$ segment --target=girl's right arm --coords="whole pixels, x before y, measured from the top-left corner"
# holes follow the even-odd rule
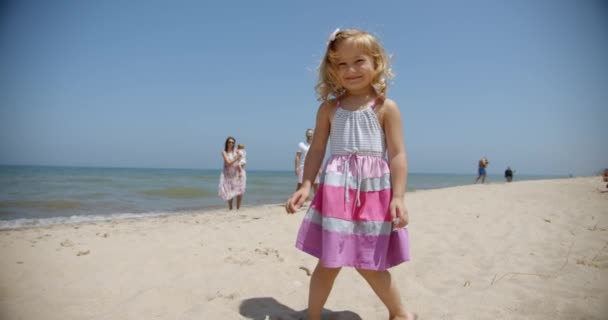
[[[285,210],[289,213],[295,213],[301,207],[308,197],[312,185],[315,180],[322,163],[325,154],[327,142],[329,138],[331,124],[330,121],[334,107],[331,102],[325,101],[318,109],[316,118],[315,133],[304,163],[304,168],[303,181],[301,187],[288,199]]]

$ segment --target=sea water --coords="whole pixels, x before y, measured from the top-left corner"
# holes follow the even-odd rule
[[[220,169],[167,169],[24,166],[0,166],[0,229],[68,222],[94,221],[174,214],[188,211],[226,208],[226,203],[217,194]],[[282,204],[296,188],[297,178],[293,171],[265,171],[247,170],[247,190],[243,200],[243,206]],[[408,192],[419,190],[473,184],[476,177],[475,173],[469,174],[437,174],[409,173],[408,178]],[[559,178],[554,176],[531,175],[522,176],[517,175],[516,180]],[[498,175],[489,175],[485,182],[501,182],[505,179]]]

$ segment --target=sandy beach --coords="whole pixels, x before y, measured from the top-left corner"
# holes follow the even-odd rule
[[[293,216],[286,215],[282,206],[258,206],[231,213],[227,210],[199,212],[167,217],[65,225],[0,231],[0,319],[92,319],[299,319],[306,307],[309,277],[317,261],[294,248],[294,243],[304,210]],[[391,269],[400,286],[404,302],[423,319],[608,319],[608,193],[598,192],[602,185],[599,177],[578,178],[464,186],[408,193],[406,203],[410,212],[411,261]],[[387,319],[385,308],[356,271],[344,268],[326,305],[328,319]]]

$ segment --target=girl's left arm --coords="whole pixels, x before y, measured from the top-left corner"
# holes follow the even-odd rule
[[[391,178],[393,193],[393,198],[397,197],[402,198],[405,196],[407,181],[407,161],[406,152],[403,139],[403,130],[401,118],[401,114],[396,103],[388,98],[385,102],[383,119],[389,159],[389,164],[391,172]]]
[[[401,114],[396,103],[390,99],[386,99],[384,105],[384,110],[382,118],[388,152],[388,158],[391,174],[392,196],[390,207],[391,215],[393,219],[398,218],[398,220],[394,220],[395,227],[399,228],[404,227],[409,223],[409,216],[404,201],[407,182],[407,160],[405,148],[403,140],[403,131],[401,118]]]

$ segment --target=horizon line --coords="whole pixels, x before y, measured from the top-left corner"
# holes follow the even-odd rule
[[[111,169],[139,169],[162,170],[214,170],[221,171],[221,168],[206,168],[198,167],[200,168],[182,167],[155,167],[139,166],[141,167],[133,166],[112,166],[90,165],[67,165],[45,164],[12,164],[0,163],[0,167],[39,167],[62,168],[84,168]],[[517,175],[530,176],[564,177],[580,177],[595,176],[595,174],[589,175],[584,175],[566,174],[562,173],[558,174],[554,173],[530,173],[524,172]],[[419,172],[409,171],[408,174],[418,174],[441,175],[476,175],[476,171],[466,172]],[[247,169],[247,171],[258,172],[290,172],[294,170],[290,169]],[[502,169],[500,173],[489,173],[488,176],[502,176]],[[599,169],[598,174],[602,172]]]

